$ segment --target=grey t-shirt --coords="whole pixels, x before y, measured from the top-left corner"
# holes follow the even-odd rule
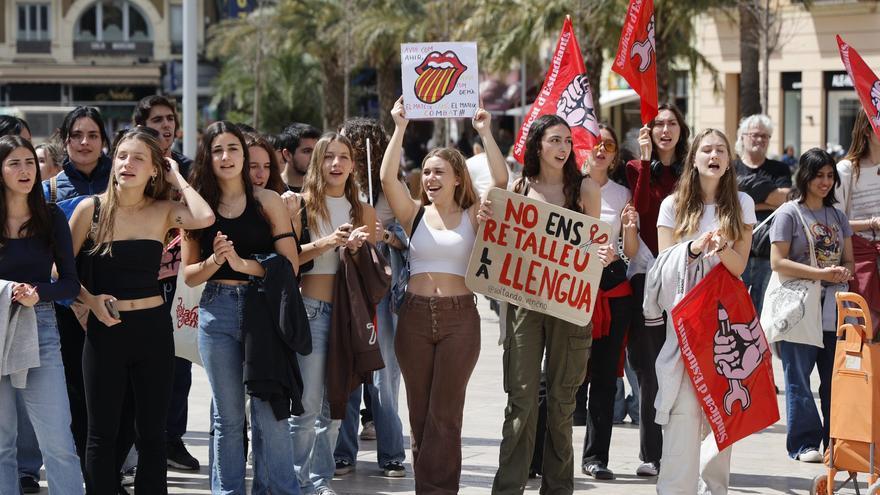
[[[779,207],[770,229],[770,242],[790,242],[789,259],[802,264],[810,265],[809,244],[805,235],[804,228],[795,209],[799,209],[812,234],[815,247],[818,266],[822,268],[840,265],[845,239],[852,236],[852,231],[846,216],[842,211],[832,207],[824,207],[818,210],[810,210],[805,205],[792,202],[788,202]]]

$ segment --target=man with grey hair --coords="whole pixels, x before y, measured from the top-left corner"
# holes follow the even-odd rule
[[[769,117],[762,114],[747,116],[741,120],[738,128],[736,146],[737,158],[734,162],[739,189],[752,197],[755,203],[756,214],[759,224],[787,200],[792,184],[790,168],[783,163],[767,158],[768,147],[773,128]],[[764,294],[771,273],[770,258],[769,224],[753,235],[751,253],[747,267],[742,276],[744,282],[749,289],[752,300],[757,312],[761,313]]]

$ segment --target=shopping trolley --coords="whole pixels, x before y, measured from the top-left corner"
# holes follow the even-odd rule
[[[840,470],[850,474],[840,487],[852,480],[857,495],[859,494],[857,473],[868,473],[869,484],[868,495],[880,495],[880,469],[877,464],[880,454],[876,447],[880,444],[880,378],[874,374],[880,369],[880,342],[875,337],[867,301],[857,293],[839,292],[836,296],[838,315],[837,341],[831,386],[830,441],[825,454],[825,462],[829,469],[828,474],[815,477],[810,495],[833,495],[835,488],[835,476]],[[845,318],[851,318],[849,323],[845,323]]]

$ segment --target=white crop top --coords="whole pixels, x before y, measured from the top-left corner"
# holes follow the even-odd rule
[[[345,223],[351,223],[351,205],[345,196],[339,197],[326,196],[325,201],[330,217],[330,223],[321,221],[317,230],[317,234],[313,240],[327,236],[335,232],[336,228]],[[326,251],[314,259],[313,268],[306,273],[307,275],[328,274],[336,275],[339,265],[339,254],[336,248]]]
[[[432,272],[465,276],[469,259],[476,237],[468,212],[463,210],[461,219],[457,228],[450,230],[438,230],[430,227],[423,216],[411,239],[410,246],[410,267],[411,275]]]

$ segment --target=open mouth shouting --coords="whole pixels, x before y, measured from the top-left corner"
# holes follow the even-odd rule
[[[418,75],[414,87],[416,96],[420,101],[430,104],[435,103],[453,91],[459,78],[468,69],[462,63],[454,52],[448,51],[442,53],[435,51],[427,55],[424,60],[415,70]]]

